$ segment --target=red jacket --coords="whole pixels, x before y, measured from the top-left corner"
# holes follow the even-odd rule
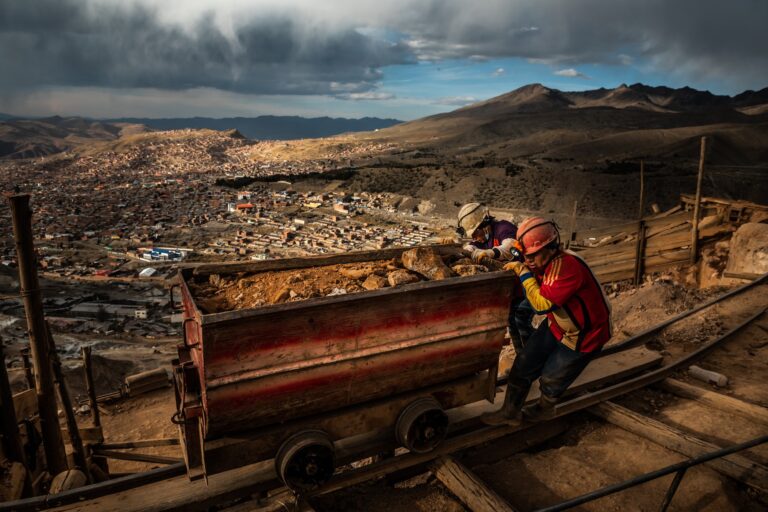
[[[611,336],[610,306],[597,279],[591,271],[584,260],[570,252],[561,252],[549,262],[542,275],[536,276],[530,272],[523,273],[520,278],[530,303],[538,313],[546,313],[550,329],[557,339],[573,350],[587,353],[595,351],[608,342]]]

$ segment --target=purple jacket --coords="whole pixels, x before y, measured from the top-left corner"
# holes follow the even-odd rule
[[[499,221],[494,220],[491,224],[491,237],[485,242],[471,242],[471,244],[480,249],[490,249],[499,246],[506,239],[516,239],[517,226],[508,221],[503,220]]]

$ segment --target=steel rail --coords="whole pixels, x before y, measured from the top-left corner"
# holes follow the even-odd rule
[[[555,405],[555,417],[571,413],[641,388],[664,379],[670,374],[702,357],[720,343],[733,335],[751,323],[765,312],[768,307],[764,307],[740,323],[724,334],[718,337],[694,351],[665,366],[628,380],[588,394]]]
[[[538,509],[535,512],[557,512],[575,507],[644,483],[674,473],[676,475],[667,492],[662,503],[661,510],[666,510],[670,503],[687,469],[715,459],[721,458],[731,454],[757,446],[768,442],[768,434],[752,440],[708,453],[626,480],[622,482],[610,485],[557,504]]]
[[[768,272],[756,279],[724,294],[713,298],[689,310],[676,315],[633,336],[619,343],[604,348],[596,357],[596,359],[617,352],[645,343],[648,339],[670,325],[724,300],[739,294],[755,286],[764,282],[768,279]]]

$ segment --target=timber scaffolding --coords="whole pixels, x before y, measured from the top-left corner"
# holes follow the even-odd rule
[[[602,228],[572,232],[566,245],[586,260],[599,280],[604,284],[616,281],[633,280],[638,284],[642,279],[643,275],[664,270],[676,266],[695,262],[697,255],[693,240],[704,242],[716,240],[728,236],[741,224],[747,222],[762,222],[768,219],[768,206],[742,201],[732,201],[708,197],[700,198],[698,223],[694,222],[697,202],[694,196],[682,195],[680,204],[665,212],[643,217],[639,220]]]
[[[409,470],[430,471],[473,511],[515,510],[452,455],[501,438],[511,439],[513,446],[505,456],[514,454],[564,431],[568,415],[581,410],[587,410],[611,423],[650,439],[660,445],[689,457],[688,461],[661,469],[587,494],[551,509],[560,510],[675,472],[676,477],[663,502],[667,507],[688,468],[701,463],[762,493],[768,492],[768,468],[734,452],[767,442],[765,436],[742,444],[721,449],[696,437],[631,411],[611,402],[615,398],[646,386],[659,384],[681,396],[693,397],[717,408],[768,422],[768,409],[680,383],[670,378],[672,374],[698,360],[765,314],[765,305],[726,332],[679,359],[662,365],[662,357],[639,347],[668,327],[710,307],[766,285],[767,275],[704,303],[605,350],[570,389],[568,399],[557,406],[557,417],[550,422],[515,426],[487,427],[478,422],[478,416],[495,408],[490,404],[479,402],[448,411],[451,421],[449,437],[430,453],[404,453],[335,475],[326,485],[297,497],[285,489],[277,478],[273,460],[261,461],[191,482],[184,476],[176,476],[184,471],[184,463],[169,463],[166,467],[52,495],[0,504],[0,510],[37,510],[56,507],[60,510],[133,510],[140,511],[183,510],[208,510],[213,506],[226,507],[236,501],[263,495],[266,504],[249,501],[230,510],[282,510],[282,504],[308,499],[388,475],[406,478]],[[344,464],[396,449],[391,433],[378,432],[340,441],[337,445],[337,463]],[[148,446],[152,442],[97,446],[93,446],[94,452]],[[533,389],[528,401],[536,400],[537,391]],[[497,399],[503,396],[504,388],[498,387]]]

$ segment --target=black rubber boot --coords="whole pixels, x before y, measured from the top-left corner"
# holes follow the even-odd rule
[[[534,422],[544,421],[552,419],[555,417],[555,405],[559,400],[556,398],[550,397],[542,393],[537,402],[528,406],[524,407],[522,411],[524,419]]]
[[[504,402],[500,410],[495,412],[486,414],[481,417],[481,421],[488,425],[516,425],[522,423],[521,409],[526,397],[531,387],[531,383],[520,379],[510,379],[507,386]]]

